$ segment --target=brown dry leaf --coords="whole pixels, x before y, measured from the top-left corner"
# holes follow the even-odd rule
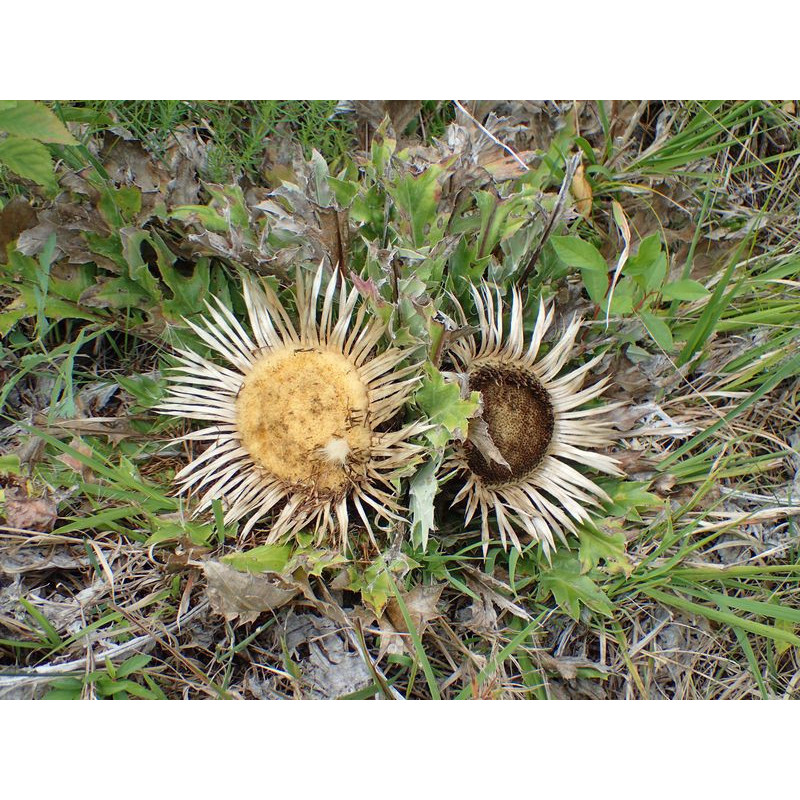
[[[575,207],[578,213],[585,219],[589,219],[592,215],[592,187],[586,179],[586,175],[582,162],[575,171],[575,173],[572,177],[572,184],[570,187],[570,191],[575,199]]]
[[[388,115],[393,130],[396,135],[401,135],[421,109],[421,101],[415,100],[368,100],[366,101],[354,101],[353,105],[358,121],[358,128],[360,135],[364,137],[364,129],[366,125],[373,131],[377,130]]]
[[[497,614],[491,599],[485,596],[480,596],[481,600],[474,600],[470,606],[457,614],[458,621],[477,633],[496,633],[498,628],[497,623]]]
[[[56,458],[80,475],[84,481],[90,481],[94,474],[91,468],[81,461],[74,457],[68,454],[62,454]],[[79,438],[75,436],[70,443],[70,446],[84,456],[91,457],[93,453],[92,449]]]
[[[340,269],[344,271],[347,267],[346,260],[346,255],[349,249],[349,229],[347,219],[347,211],[339,212],[334,208],[320,208],[319,213],[321,234],[320,238],[328,253],[332,264],[338,264]]]
[[[494,463],[506,469],[511,473],[511,467],[493,441],[490,434],[487,422],[481,417],[476,417],[469,420],[468,427],[468,441],[471,442],[488,463]]]
[[[207,594],[213,611],[223,616],[227,621],[242,624],[255,621],[262,613],[276,609],[284,605],[300,593],[298,588],[290,588],[274,573],[255,574],[240,572],[229,566],[216,561],[207,561],[202,564],[207,583]]]
[[[518,158],[503,152],[492,155],[488,154],[479,158],[478,163],[497,183],[518,178],[525,174],[527,170],[519,161],[529,164],[536,158],[537,154],[533,151],[524,150],[515,154]]]
[[[102,155],[104,166],[111,180],[120,185],[135,185],[144,193],[163,192],[170,180],[170,176],[166,169],[157,161],[136,141],[129,141],[109,133]]]
[[[537,653],[537,658],[541,666],[545,669],[552,672],[557,672],[561,678],[568,680],[575,680],[578,676],[578,670],[582,668],[587,669],[591,669],[604,674],[609,674],[610,670],[607,666],[583,657],[554,657],[546,653]]]
[[[180,572],[197,565],[197,562],[202,560],[210,551],[210,548],[194,544],[187,536],[177,545],[174,551],[167,556],[165,565],[168,572]],[[157,519],[166,521],[179,522],[180,516],[173,514],[162,515]]]
[[[500,608],[526,621],[531,621],[531,616],[525,609],[509,600],[502,592],[512,593],[511,588],[499,580],[468,565],[463,565],[466,574],[466,583],[470,590],[479,597],[481,601],[476,601],[466,610],[470,614],[463,614],[461,621],[468,627],[478,632],[497,631],[497,614],[495,610],[495,606]]]
[[[417,586],[407,593],[403,593],[402,597],[411,620],[420,637],[431,620],[439,616],[437,606],[445,584],[429,586]],[[385,612],[396,631],[403,632],[409,632],[396,598],[392,597],[388,602]]]
[[[200,176],[207,163],[207,146],[193,129],[180,127],[173,131],[172,138],[173,144],[168,148],[166,156],[170,175],[173,176],[167,186],[169,192],[167,202],[169,207],[197,204],[200,190]]]
[[[7,490],[4,505],[4,513],[7,526],[16,529],[44,532],[52,531],[57,518],[57,507],[54,501],[49,497],[33,498],[27,496],[26,490],[22,487],[15,487]]]
[[[32,208],[24,198],[18,196],[11,199],[0,212],[0,263],[5,263],[7,259],[6,251],[7,245],[15,240],[24,231],[35,226],[38,220],[36,211]]]
[[[409,631],[397,600],[393,597],[389,600],[383,615],[377,621],[381,630],[380,645],[377,661],[380,662],[386,653],[393,654],[400,654],[406,651],[413,655],[414,649],[407,635]],[[432,619],[440,616],[437,606],[444,588],[444,584],[429,586],[417,586],[409,592],[402,595],[406,608],[418,635],[422,636]]]

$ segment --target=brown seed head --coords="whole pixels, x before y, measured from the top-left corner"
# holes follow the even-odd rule
[[[487,424],[491,439],[509,465],[510,470],[501,464],[490,462],[470,443],[466,443],[468,465],[470,469],[487,483],[501,483],[521,478],[530,473],[543,459],[553,438],[554,424],[554,413],[551,399],[537,378],[530,371],[494,364],[482,364],[469,374],[469,390],[482,392],[483,417]]]

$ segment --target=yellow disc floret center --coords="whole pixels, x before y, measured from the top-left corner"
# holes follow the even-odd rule
[[[313,349],[287,349],[265,354],[245,377],[236,403],[237,423],[242,444],[256,463],[271,475],[287,483],[307,485],[320,494],[337,494],[344,489],[353,470],[367,459],[371,438],[368,422],[369,399],[367,389],[355,366],[340,353]]]

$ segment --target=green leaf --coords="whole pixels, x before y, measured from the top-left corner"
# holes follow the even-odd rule
[[[603,303],[609,287],[608,274],[604,272],[600,272],[588,269],[581,269],[581,275],[584,285],[591,300],[599,305]]]
[[[182,221],[192,221],[196,218],[202,227],[211,232],[224,233],[229,230],[228,222],[214,209],[210,207],[201,205],[187,205],[174,208],[170,214],[170,218]]]
[[[641,311],[640,315],[641,319],[647,331],[651,337],[659,347],[668,353],[672,352],[674,345],[672,334],[667,324],[660,318],[648,312]]]
[[[559,258],[569,266],[576,267],[584,270],[607,274],[608,266],[602,255],[594,245],[577,237],[567,236],[552,236],[550,240]]]
[[[682,279],[666,284],[663,288],[662,293],[665,298],[684,301],[690,301],[704,298],[710,294],[709,290],[697,281],[690,279]]]
[[[145,242],[152,247],[153,245],[149,233],[145,230],[133,228],[122,228],[119,232],[122,243],[124,256],[127,263],[129,276],[142,291],[147,294],[152,301],[156,303],[160,302],[162,298],[158,280],[153,276],[149,266],[144,260],[141,253],[141,245]]]
[[[581,606],[583,605],[604,616],[612,616],[613,607],[608,597],[589,576],[581,573],[581,565],[575,554],[567,551],[559,551],[553,557],[552,568],[540,573],[538,600],[544,600],[551,592],[558,606],[576,620],[580,619]]]
[[[394,595],[394,586],[390,572],[384,564],[381,557],[370,566],[364,572],[360,590],[363,599],[375,612],[378,616],[382,614],[390,596]]]
[[[645,491],[649,485],[649,481],[618,481],[601,479],[597,483],[609,494],[610,500],[603,503],[603,507],[609,516],[624,517],[628,515],[630,511],[639,508],[649,508],[661,506],[664,502],[658,495]]]
[[[116,678],[125,678],[135,672],[137,672],[147,666],[152,659],[152,656],[144,654],[137,654],[126,660],[122,663],[116,671]]]
[[[411,533],[412,544],[426,550],[429,532],[436,529],[434,522],[434,506],[433,502],[438,489],[436,474],[442,459],[433,459],[419,469],[410,483],[409,492],[409,506],[412,520]]]
[[[0,130],[27,139],[33,139],[43,142],[58,144],[73,145],[79,144],[55,114],[47,107],[33,101],[16,101],[13,106],[0,107]]]
[[[19,176],[30,180],[53,191],[57,189],[54,173],[54,165],[49,152],[43,144],[34,140],[11,136],[0,142],[0,161]]]
[[[211,261],[207,258],[200,258],[195,262],[192,274],[188,276],[181,273],[166,260],[162,258],[161,252],[158,247],[158,264],[164,281],[173,292],[173,299],[163,301],[162,306],[165,316],[177,322],[181,317],[189,316],[197,312],[202,306],[203,300],[208,298],[210,291],[210,275],[209,266]],[[152,237],[157,240],[155,233]]]
[[[438,177],[443,170],[434,164],[417,177],[406,173],[398,182],[395,187],[388,189],[398,208],[408,216],[411,226],[411,236],[414,247],[420,247],[426,244],[434,244],[440,237],[431,237],[428,232],[433,229],[437,214],[439,197],[441,193]]]
[[[222,557],[221,561],[240,571],[254,573],[269,572],[281,572],[288,562],[291,550],[288,545],[263,545],[244,552],[232,553]]]
[[[597,567],[601,560],[605,561],[612,572],[621,571],[627,573],[632,567],[626,553],[626,540],[623,532],[607,533],[589,525],[582,525],[578,532],[580,542],[579,549],[579,557],[581,565],[581,572],[586,573]]]
[[[100,308],[124,308],[149,306],[147,295],[140,285],[124,277],[110,279],[103,278],[83,292],[80,298],[80,303],[86,306]]]
[[[426,367],[426,379],[415,397],[417,405],[437,428],[426,433],[435,447],[443,447],[458,430],[462,435],[466,435],[469,418],[474,414],[478,407],[480,398],[478,392],[472,392],[469,399],[462,399],[459,384],[445,381],[441,373],[429,363]]]
[[[342,180],[328,176],[328,183],[334,195],[337,204],[343,209],[349,208],[359,191],[360,187],[358,183],[354,181]]]
[[[0,455],[0,474],[5,474],[20,475],[21,469],[21,464],[19,456],[15,454]]]
[[[640,243],[637,254],[628,259],[622,271],[624,275],[634,277],[645,292],[650,292],[661,286],[665,276],[667,267],[666,254],[662,248],[662,241],[658,233],[647,237]]]
[[[634,304],[634,285],[631,279],[623,277],[617,284],[611,298],[609,313],[613,315],[624,315],[632,313]],[[607,298],[603,303],[604,310],[608,302]]]

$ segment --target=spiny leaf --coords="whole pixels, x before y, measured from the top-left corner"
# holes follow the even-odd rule
[[[426,244],[431,244],[438,240],[440,236],[431,237],[438,207],[438,201],[441,190],[438,180],[438,175],[442,172],[441,168],[434,165],[418,176],[407,174],[397,181],[396,187],[389,190],[398,207],[410,218],[412,239],[414,247],[420,247]],[[431,230],[426,237],[426,228]]]
[[[626,540],[623,532],[607,533],[589,525],[584,525],[579,530],[579,555],[582,573],[587,573],[598,566],[601,560],[605,561],[611,572],[623,572],[628,574],[632,567],[626,553]]]
[[[589,576],[581,573],[581,565],[575,554],[565,551],[560,551],[553,556],[552,567],[547,570],[543,570],[540,576],[538,599],[543,600],[551,593],[557,604],[575,620],[579,620],[582,604],[604,616],[612,616],[613,606],[606,595]]]
[[[445,381],[441,373],[431,365],[426,365],[427,378],[415,397],[418,406],[428,417],[431,422],[439,427],[426,433],[435,447],[442,447],[458,432],[465,437],[469,418],[477,411],[479,401],[479,392],[472,392],[469,399],[462,399],[460,389],[456,383]]]

